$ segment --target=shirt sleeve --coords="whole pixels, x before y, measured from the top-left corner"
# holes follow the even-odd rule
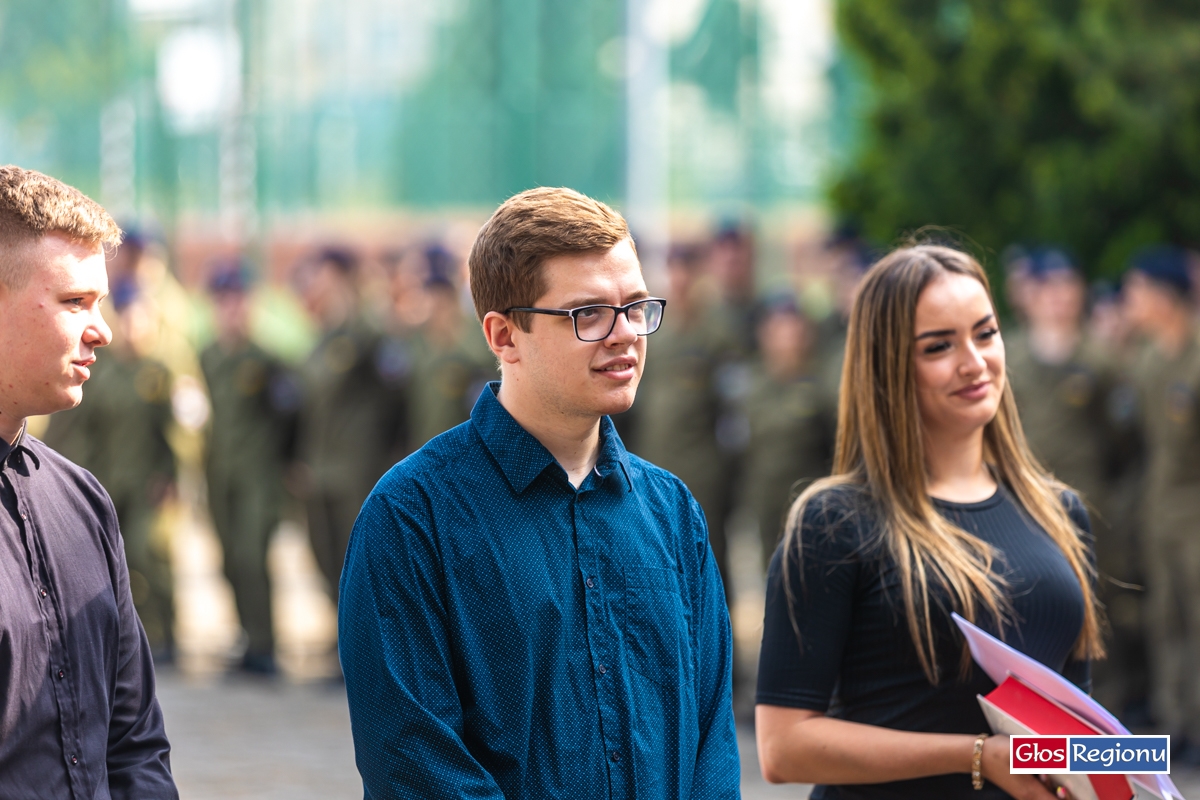
[[[162,712],[155,693],[154,667],[147,638],[133,605],[123,543],[117,530],[116,514],[109,501],[107,527],[113,532],[111,553],[119,620],[118,664],[110,719],[106,761],[110,795],[113,800],[177,800],[178,794],[171,773],[169,761],[170,747],[166,736]]]
[[[784,584],[782,544],[775,552],[768,570],[763,639],[760,654],[756,703],[826,712],[829,708],[852,621],[859,567],[855,553],[858,536],[856,523],[831,493],[823,493],[810,500],[802,519],[798,545],[789,551],[788,578],[792,595],[789,614],[789,596]]]
[[[702,511],[694,498],[688,497],[691,533],[699,555],[699,578],[694,596],[695,626],[696,695],[698,703],[699,744],[690,797],[696,798],[740,798],[740,765],[732,701],[732,670],[733,642],[724,588],[709,541],[708,531]]]
[[[339,619],[339,652],[345,679],[357,762],[367,798],[411,798],[417,800],[472,798],[502,800],[503,794],[494,779],[470,753],[463,739],[463,712],[453,678],[454,662],[447,631],[439,555],[433,536],[434,525],[426,501],[414,487],[397,496],[376,490],[367,500],[354,527],[340,584]]]
[[[1072,522],[1079,531],[1085,545],[1089,564],[1093,572],[1091,578],[1093,591],[1097,591],[1096,580],[1095,538],[1091,528],[1089,515],[1085,506],[1077,494],[1071,491],[1066,491],[1062,498],[1064,506]],[[1092,690],[1091,659],[1077,659],[1069,657],[1061,674],[1084,691],[1090,694]]]

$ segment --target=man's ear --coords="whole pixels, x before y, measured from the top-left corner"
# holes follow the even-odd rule
[[[523,334],[515,325],[512,319],[508,316],[495,311],[490,311],[485,316],[482,322],[482,329],[489,348],[502,364],[516,364],[520,359],[517,339]]]

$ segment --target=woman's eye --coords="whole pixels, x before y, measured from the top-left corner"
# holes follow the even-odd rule
[[[945,341],[941,341],[927,346],[923,352],[926,354],[935,354],[949,349],[950,343]]]
[[[978,334],[978,338],[986,340],[993,338],[1000,333],[997,328],[989,328],[982,331]]]

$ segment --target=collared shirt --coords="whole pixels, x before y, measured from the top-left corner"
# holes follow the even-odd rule
[[[154,690],[154,675],[148,644],[132,603],[123,547],[113,506],[100,484],[89,474],[24,432],[12,446],[0,440],[0,647],[0,798],[71,798],[75,800],[154,800],[178,797],[169,768],[169,747]]]
[[[474,406],[471,420],[432,440],[385,475],[366,502],[355,527],[341,581],[339,648],[347,687],[357,759],[367,798],[495,798],[545,800],[552,798],[737,798],[740,774],[731,700],[731,634],[723,593],[701,511],[678,478],[626,452],[608,417],[602,420],[599,462],[576,489],[550,453],[501,406],[491,383]]]

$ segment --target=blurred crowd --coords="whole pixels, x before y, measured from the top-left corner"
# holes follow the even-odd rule
[[[315,247],[288,267],[286,284],[261,280],[264,270],[242,257],[212,259],[199,286],[186,290],[166,267],[164,248],[134,234],[110,260],[112,346],[100,356],[80,406],[51,418],[45,440],[93,472],[112,495],[124,534],[134,598],[158,660],[175,657],[170,540],[181,473],[193,468],[201,501],[221,544],[244,635],[232,668],[265,675],[277,672],[267,557],[269,538],[286,515],[303,522],[333,603],[350,530],[363,499],[389,466],[466,418],[485,383],[499,376],[473,314],[466,282],[465,254],[432,240],[376,253],[343,246]],[[1051,247],[1014,247],[1003,255],[1004,332],[1011,385],[1031,447],[1051,472],[1083,495],[1091,508],[1101,595],[1108,608],[1110,657],[1094,666],[1095,695],[1131,725],[1182,733],[1200,713],[1200,447],[1200,363],[1192,254],[1165,245],[1136,253],[1121,283],[1090,285],[1070,253]],[[668,301],[662,328],[654,334],[637,403],[615,422],[629,449],[683,478],[704,510],[728,588],[732,530],[751,531],[765,572],[793,497],[832,466],[845,325],[857,283],[876,254],[849,231],[797,249],[785,274],[762,277],[752,229],[731,223],[669,249],[664,274],[647,276]]]

